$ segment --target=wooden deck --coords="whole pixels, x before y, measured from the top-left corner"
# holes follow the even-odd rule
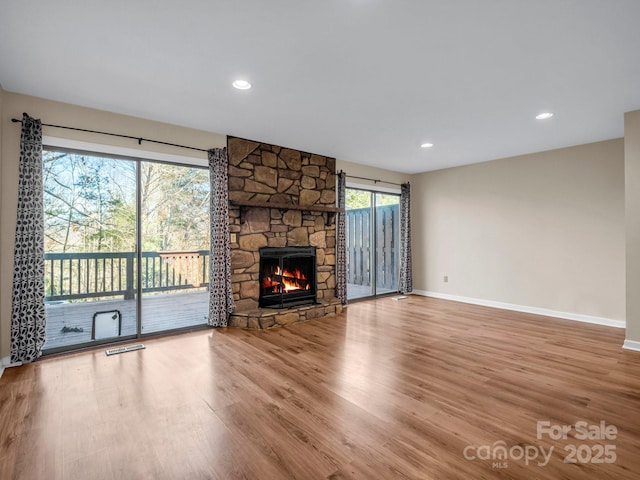
[[[135,300],[120,300],[94,301],[79,303],[68,303],[50,304],[46,305],[47,329],[47,339],[44,350],[91,342],[93,317],[95,313],[116,310],[120,311],[122,316],[122,327],[121,336],[136,335],[136,307]],[[172,329],[200,325],[206,323],[208,314],[208,291],[200,291],[185,293],[161,294],[144,296],[142,305],[143,313],[142,333],[152,333]],[[371,296],[371,286],[348,284],[349,299],[355,299]],[[392,292],[386,289],[378,289],[378,294]],[[79,329],[83,331],[63,331],[64,326],[71,330]]]
[[[93,301],[81,303],[69,303],[51,304],[46,306],[47,332],[47,340],[43,349],[49,349],[91,342],[93,317],[95,313],[116,310],[120,311],[122,318],[122,325],[121,336],[136,335],[136,300],[109,300],[107,301]],[[149,333],[204,324],[207,320],[208,314],[208,291],[199,291],[198,292],[162,294],[143,296],[142,307],[143,322],[142,327],[142,333]],[[82,331],[63,331],[64,328]]]

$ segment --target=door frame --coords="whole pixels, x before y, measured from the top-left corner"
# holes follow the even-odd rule
[[[353,298],[349,298],[349,291],[347,282],[347,300],[351,302],[368,299],[393,295],[399,292],[387,292],[380,294],[377,293],[377,262],[376,255],[378,243],[376,232],[377,213],[376,202],[376,194],[389,195],[398,196],[398,203],[400,203],[400,189],[391,188],[367,185],[351,182],[347,182],[346,187],[347,190],[354,190],[365,191],[370,194],[371,201],[369,206],[370,210],[369,235],[371,239],[371,246],[369,254],[369,280],[371,284],[371,295]],[[399,220],[396,228],[400,229]]]
[[[48,136],[43,136],[43,150],[64,152],[110,159],[136,162],[136,261],[138,269],[142,264],[142,230],[141,226],[142,192],[141,186],[142,162],[150,162],[190,168],[208,169],[208,159],[162,153],[86,142]],[[137,339],[170,334],[183,331],[189,331],[208,328],[206,324],[182,327],[147,333],[142,333],[142,276],[136,271],[136,334],[103,339],[44,349],[43,356],[52,355],[109,345],[117,344]]]

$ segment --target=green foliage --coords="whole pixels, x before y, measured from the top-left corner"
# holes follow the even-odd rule
[[[365,190],[347,188],[345,192],[345,201],[347,210],[366,208],[371,208],[372,197],[374,197],[375,203],[376,206],[380,206],[398,204],[399,202],[399,195],[393,194],[375,193]]]
[[[399,194],[387,194],[377,193],[376,196],[376,206],[397,205],[400,203],[400,198]]]
[[[345,192],[345,203],[347,209],[352,209],[367,208],[371,206],[371,192],[363,190],[351,189],[347,188]]]

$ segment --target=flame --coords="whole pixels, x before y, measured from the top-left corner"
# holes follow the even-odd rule
[[[265,275],[262,280],[262,284],[263,288],[274,288],[274,293],[288,293],[299,290],[310,290],[311,287],[308,279],[301,270],[297,269],[291,270],[285,269],[283,270],[278,265],[273,273]],[[281,282],[272,277],[276,276],[280,278]]]

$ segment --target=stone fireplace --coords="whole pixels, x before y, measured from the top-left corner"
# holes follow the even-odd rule
[[[230,319],[230,325],[248,328],[264,328],[317,318],[342,312],[342,306],[335,296],[335,213],[339,210],[335,206],[335,159],[281,147],[228,136],[230,225],[232,286],[236,308]],[[296,278],[296,273],[290,270],[291,264],[306,257],[297,274],[306,278]],[[285,287],[285,281],[300,288]]]

